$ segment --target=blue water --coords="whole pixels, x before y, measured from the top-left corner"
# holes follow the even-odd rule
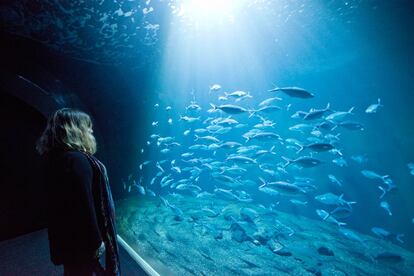
[[[281,180],[292,181],[294,176],[311,177],[318,189],[307,196],[308,207],[295,206],[289,202],[289,197],[272,197],[248,187],[249,192],[257,203],[269,204],[279,202],[278,209],[288,212],[297,213],[318,219],[314,209],[328,209],[313,199],[315,195],[332,192],[338,195],[344,194],[344,199],[357,202],[353,207],[352,216],[344,220],[350,228],[369,234],[372,227],[381,227],[391,232],[405,234],[405,243],[400,245],[414,251],[414,237],[410,234],[413,229],[414,206],[411,195],[414,183],[414,178],[406,164],[414,161],[414,147],[412,115],[412,57],[412,32],[408,28],[410,20],[405,13],[409,7],[400,3],[386,3],[379,1],[329,1],[292,2],[283,1],[259,1],[248,8],[244,7],[236,16],[233,23],[219,23],[212,21],[200,21],[197,28],[187,23],[195,18],[179,19],[172,14],[164,27],[168,29],[159,43],[160,58],[160,70],[154,78],[152,101],[147,103],[148,119],[145,123],[149,129],[146,135],[151,145],[142,145],[144,152],[141,160],[168,160],[162,166],[168,169],[173,159],[180,168],[188,166],[179,155],[187,151],[189,146],[195,144],[193,131],[187,136],[182,135],[185,130],[206,127],[200,122],[209,117],[229,116],[221,113],[206,113],[211,104],[236,103],[232,100],[220,102],[218,96],[238,90],[249,91],[253,98],[241,101],[239,105],[249,109],[255,109],[260,101],[276,95],[266,92],[274,86],[296,86],[304,88],[315,94],[313,99],[297,99],[278,94],[283,100],[276,104],[283,109],[266,117],[277,124],[271,129],[283,138],[295,138],[306,144],[311,134],[291,132],[288,127],[305,121],[289,117],[299,110],[308,111],[312,108],[324,108],[328,102],[333,110],[345,111],[354,106],[354,112],[347,119],[363,123],[364,131],[350,130],[339,127],[331,133],[341,135],[337,145],[348,165],[340,167],[331,162],[336,156],[329,153],[314,154],[327,163],[316,168],[306,169],[287,168],[288,175],[270,176],[251,166],[248,175],[240,177],[251,179],[260,185],[259,176],[271,181]],[[380,181],[366,178],[359,172],[365,169],[389,176],[398,187],[382,199],[390,204],[392,216],[380,207]],[[214,135],[222,141],[235,141],[244,144],[246,140],[240,136],[261,121],[243,114],[231,117],[249,126],[223,135]],[[162,148],[155,145],[156,141],[149,138],[150,134],[173,137],[182,145],[165,154],[159,153]],[[268,161],[276,166],[284,162],[281,156],[296,158],[295,150],[286,150],[286,145],[275,143],[275,155]],[[215,156],[211,152],[195,151],[191,158],[211,158],[222,161],[236,149],[226,150],[220,149]],[[208,172],[202,172],[198,182],[203,189],[212,192],[217,183],[213,183]],[[368,114],[364,111],[369,105],[377,102],[377,98],[381,98],[382,107],[375,114]],[[201,117],[200,121],[193,124],[178,120],[180,115]],[[193,100],[203,108],[198,112],[186,112],[185,108]],[[148,183],[158,170],[154,168],[144,172],[144,186]],[[328,174],[333,174],[344,183],[340,188],[328,180]],[[367,162],[360,164],[350,159],[354,154],[367,157]],[[162,194],[178,191],[169,188],[160,189],[154,184],[154,192]],[[217,92],[209,92],[209,86],[217,83],[223,87]],[[174,179],[187,178],[188,174],[183,173],[178,175],[173,174]],[[269,150],[271,143],[259,144]],[[172,106],[172,111],[166,111],[165,106]],[[169,117],[174,121],[170,126],[167,121]],[[158,126],[152,127],[151,122],[158,122]]]

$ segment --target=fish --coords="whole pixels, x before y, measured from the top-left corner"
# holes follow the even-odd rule
[[[361,174],[367,178],[372,179],[379,179],[385,182],[387,178],[391,177],[388,175],[382,175],[382,176],[373,171],[369,170],[360,170]]]
[[[201,137],[197,135],[195,135],[195,137],[194,141],[202,140],[205,141],[216,143],[220,143],[220,140],[213,136],[208,135],[206,136],[201,136]]]
[[[334,218],[334,217],[330,215],[330,213],[325,210],[321,209],[316,209],[316,212],[319,217],[324,221],[326,221],[337,225],[338,226],[343,226],[347,224],[343,222],[340,222]]]
[[[296,111],[295,113],[291,115],[291,118],[296,119],[301,118],[303,119],[308,113],[309,112],[301,111]]]
[[[152,124],[152,126],[156,127],[156,125],[157,127],[159,122],[158,121],[153,121]]]
[[[162,167],[160,163],[158,161],[156,162],[156,166],[163,174],[165,171]]]
[[[358,122],[352,121],[343,121],[339,123],[338,122],[338,126],[344,127],[345,128],[349,130],[364,130],[364,125]]]
[[[294,183],[291,183],[283,181],[270,182],[266,182],[263,178],[259,177],[259,179],[262,183],[262,185],[258,187],[261,188],[266,187],[270,187],[278,192],[279,194],[291,196],[294,195],[302,195],[306,194],[306,191],[299,186]]]
[[[279,135],[273,132],[260,132],[256,133],[251,136],[247,136],[246,138],[246,142],[248,142],[252,140],[264,141],[268,141],[281,140],[283,141]]]
[[[217,106],[213,104],[210,104],[213,110],[220,110],[226,113],[231,114],[239,114],[249,112],[248,110],[242,107],[235,105],[227,104],[223,105],[219,105]]]
[[[314,129],[314,126],[313,125],[305,124],[297,124],[288,128],[291,131],[297,131],[303,133],[306,131],[308,131]]]
[[[330,111],[330,103],[328,103],[326,107],[323,109],[312,109],[307,113],[306,114],[303,118],[305,120],[313,120],[322,118],[324,114],[328,111]]]
[[[235,187],[243,185],[238,181],[238,180],[228,176],[224,175],[220,173],[214,173],[211,175],[215,181],[230,187]]]
[[[166,154],[170,152],[171,150],[167,148],[163,148],[165,149],[160,150],[161,153]]]
[[[309,149],[313,151],[318,152],[328,151],[334,149],[334,147],[332,144],[328,143],[315,142],[317,143],[312,143],[307,145],[303,145],[297,144],[298,147],[299,145],[299,150],[296,152],[297,154],[301,152],[306,149]]]
[[[237,163],[248,164],[257,164],[257,161],[253,159],[246,156],[240,155],[231,155],[226,158],[226,161],[232,161]]]
[[[234,165],[230,167],[221,167],[221,174],[226,173],[234,175],[238,175],[246,173],[248,171],[244,168],[240,167],[236,165]]]
[[[220,84],[214,84],[209,87],[210,91],[211,93],[211,91],[216,92],[220,90],[222,88]]]
[[[173,137],[169,136],[165,137],[159,137],[157,140],[157,144],[159,145],[172,142],[174,139]]]
[[[377,100],[377,103],[373,104],[370,105],[366,108],[365,113],[376,113],[379,108],[379,107],[383,107],[382,103],[381,105],[381,100],[379,97]]]
[[[389,203],[385,201],[381,201],[380,203],[380,207],[384,209],[390,217],[391,215],[392,217],[392,212],[391,212]]]
[[[186,110],[195,111],[201,110],[201,107],[194,101],[192,101],[191,104],[185,107]]]
[[[327,205],[333,205],[340,206],[344,205],[349,206],[353,204],[356,204],[356,202],[351,201],[347,201],[343,199],[343,194],[342,194],[339,196],[329,192],[330,193],[327,193],[315,196],[314,198],[321,203]]]
[[[185,130],[183,133],[184,136],[186,136],[192,131],[188,130]]]
[[[333,159],[332,162],[336,165],[340,167],[347,167],[348,165],[347,161],[342,157],[338,157],[340,158]]]
[[[141,195],[145,195],[146,194],[145,189],[143,186],[136,184],[135,180],[134,183],[132,186],[138,189],[138,191]]]
[[[338,219],[339,218],[341,219],[350,217],[352,214],[353,210],[351,206],[350,205],[348,206],[344,205],[346,206],[338,206],[333,210],[330,212],[330,216],[331,215]]]
[[[202,191],[201,187],[198,186],[193,184],[180,184],[176,186],[176,190],[186,190],[199,192]]]
[[[340,187],[342,187],[342,182],[337,179],[334,175],[330,174],[328,174],[328,179],[333,183],[339,186]]]
[[[353,231],[349,229],[345,228],[340,228],[339,230],[343,235],[349,239],[360,243],[365,247],[367,247],[364,240],[358,235]]]
[[[167,122],[168,122],[169,125],[172,125],[173,123],[173,122],[172,118],[169,118]]]
[[[214,194],[217,196],[227,199],[232,200],[239,200],[239,198],[231,191],[233,190],[228,190],[216,187],[214,190]]]
[[[411,176],[412,175],[414,175],[414,163],[408,163],[407,166],[409,168]]]
[[[307,201],[303,201],[295,199],[290,199],[289,201],[294,204],[297,205],[303,206],[307,206],[308,204],[308,202]]]
[[[282,98],[276,97],[271,97],[273,98],[268,98],[259,103],[259,106],[267,106],[272,104],[273,102],[278,101],[282,101]]]
[[[394,234],[380,227],[372,227],[371,230],[375,235],[382,239],[387,239],[389,240],[394,239],[401,243],[404,243],[403,238],[406,235],[402,234]]]
[[[281,108],[277,106],[271,105],[266,105],[268,106],[264,106],[256,110],[252,111],[253,112],[249,115],[252,116],[256,113],[258,112],[263,113],[270,113],[281,110]]]
[[[354,161],[360,164],[366,163],[368,160],[368,158],[364,155],[353,155],[352,154],[351,159]]]
[[[292,164],[298,165],[299,166],[303,168],[309,168],[313,167],[318,166],[324,163],[324,161],[314,158],[310,156],[305,156],[299,157],[296,159],[289,159],[285,157],[282,156],[282,160],[283,158],[286,162],[283,166],[283,168],[285,168]]]
[[[183,121],[190,123],[193,123],[200,120],[200,117],[194,117],[184,116],[180,116],[180,119],[178,120]]]
[[[307,99],[308,98],[313,98],[314,96],[314,94],[302,88],[296,87],[286,87],[278,88],[280,87],[275,87],[272,89],[268,90],[268,92],[282,92],[291,97]]]
[[[326,119],[324,120],[336,122],[341,121],[347,116],[354,113],[351,112],[354,110],[354,107],[352,107],[347,111],[338,111],[331,114],[324,118]]]
[[[238,90],[236,91],[235,91],[231,93],[226,93],[226,92],[224,93],[227,98],[230,97],[239,98],[247,96],[252,97],[249,92],[247,92]]]

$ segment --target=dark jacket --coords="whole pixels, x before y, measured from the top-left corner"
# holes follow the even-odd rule
[[[98,224],[93,189],[93,172],[92,167],[88,159],[83,153],[76,151],[56,151],[49,154],[46,159],[48,190],[48,232],[51,258],[52,262],[56,265],[87,260],[95,257],[96,251],[100,246],[102,242],[102,238]]]

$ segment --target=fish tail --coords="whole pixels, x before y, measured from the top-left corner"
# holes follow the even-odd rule
[[[217,106],[213,104],[210,103],[210,106],[214,109],[212,110],[217,110]],[[181,116],[180,117],[181,119]]]
[[[287,168],[285,167],[289,166],[292,162],[293,161],[283,156],[281,156],[282,159],[286,161],[286,163],[281,167],[283,168]]]
[[[299,148],[299,150],[295,153],[297,154],[301,153],[304,149],[304,146],[300,145],[299,143],[295,143],[295,146],[296,144]]]
[[[278,87],[273,83],[272,82],[273,88],[268,90],[268,92],[275,92],[279,90],[279,87]]]
[[[259,186],[259,188],[263,187],[267,184],[265,180],[261,177],[259,177],[259,179],[263,184]]]
[[[381,199],[385,196],[387,192],[382,186],[378,186],[378,187],[382,192],[382,193],[379,198],[380,199]]]
[[[397,234],[396,236],[396,240],[400,242],[400,243],[404,243],[403,239],[402,238],[406,235],[402,234]]]
[[[197,134],[193,135],[195,136],[194,142],[195,141],[199,140],[199,136]]]
[[[257,110],[249,110],[249,112],[248,110],[249,114],[248,118],[252,118],[251,117],[256,115],[255,112],[256,114]]]
[[[338,222],[338,224],[337,222],[338,226],[341,226],[339,227],[347,225],[346,223],[342,222]]]

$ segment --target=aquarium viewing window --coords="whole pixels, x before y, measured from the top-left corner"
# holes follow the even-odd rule
[[[159,24],[158,56],[156,76],[145,102],[146,118],[136,126],[140,128],[139,158],[133,171],[122,179],[125,197],[117,202],[118,230],[133,256],[137,255],[161,275],[409,275],[414,271],[413,204],[411,199],[414,149],[409,116],[401,116],[396,120],[389,117],[399,114],[402,104],[410,115],[412,95],[401,93],[402,102],[389,92],[400,79],[400,74],[393,71],[397,58],[387,46],[371,41],[382,41],[383,35],[372,21],[387,13],[379,15],[376,6],[358,1],[313,1],[267,0],[245,1],[194,0],[158,2],[167,4],[168,19],[157,21],[157,9],[150,9],[150,0],[144,10],[146,23]],[[405,62],[397,65],[409,71]],[[388,28],[390,35],[397,28]]]

